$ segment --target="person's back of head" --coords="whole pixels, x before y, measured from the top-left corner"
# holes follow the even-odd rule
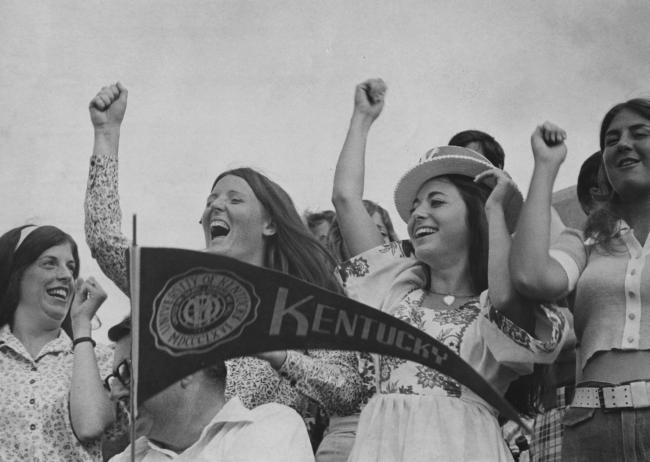
[[[490,135],[484,132],[477,130],[466,130],[455,134],[449,141],[447,145],[465,147],[478,152],[488,159],[492,164],[499,168],[504,169],[505,154],[501,145]]]
[[[580,169],[577,181],[576,192],[581,206],[586,215],[589,215],[590,211],[594,208],[594,200],[592,193],[598,189],[598,185],[599,171],[601,167],[602,159],[602,155],[599,150],[588,157],[583,163]]]

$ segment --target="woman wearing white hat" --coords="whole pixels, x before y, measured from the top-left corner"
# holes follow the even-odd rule
[[[551,362],[560,350],[567,326],[565,320],[556,310],[526,303],[513,291],[508,274],[509,230],[513,229],[523,198],[505,172],[493,167],[483,156],[467,148],[445,146],[428,151],[417,165],[401,177],[394,192],[397,212],[407,224],[411,243],[393,243],[372,248],[381,242],[362,205],[365,142],[370,126],[382,109],[385,86],[381,80],[370,80],[358,86],[350,129],[337,166],[333,199],[346,241],[351,250],[360,253],[341,268],[349,295],[414,325],[446,344],[477,370],[501,394],[517,377],[531,373],[534,362]],[[494,409],[464,386],[437,371],[397,358],[374,355],[372,363],[361,364],[362,374],[373,379],[370,400],[363,410],[350,461],[511,460],[511,455],[502,438]]]

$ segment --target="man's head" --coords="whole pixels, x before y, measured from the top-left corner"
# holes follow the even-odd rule
[[[335,212],[328,210],[321,212],[305,212],[304,217],[308,227],[314,236],[318,239],[320,243],[326,246],[329,232],[333,221],[335,218]]]
[[[227,372],[225,362],[221,361],[211,366],[200,370],[181,379],[139,405],[135,423],[137,434],[172,444],[177,441],[173,434],[185,426],[188,420],[201,421],[201,414],[206,410],[212,417],[211,408],[215,405],[222,406],[224,401],[225,381]],[[113,367],[113,373],[106,381],[113,400],[128,408],[129,386],[131,378],[131,326],[130,317],[109,329],[108,336],[115,344]]]
[[[494,165],[499,168],[504,169],[505,154],[503,149],[499,143],[490,135],[484,132],[477,130],[465,130],[454,135],[448,143],[448,145],[465,147],[473,150],[481,154],[489,160]]]

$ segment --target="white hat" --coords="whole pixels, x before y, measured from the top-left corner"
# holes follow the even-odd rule
[[[416,166],[407,171],[398,182],[394,194],[396,208],[403,221],[408,222],[411,214],[410,212],[417,193],[424,183],[433,178],[446,175],[462,175],[473,179],[477,175],[487,170],[497,168],[492,164],[484,156],[470,149],[456,146],[440,146],[427,151]],[[523,196],[519,191],[505,206],[505,217],[509,230],[513,233],[523,202]]]

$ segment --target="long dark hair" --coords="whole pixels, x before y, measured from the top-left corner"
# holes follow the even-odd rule
[[[486,185],[475,183],[472,178],[461,175],[447,175],[446,177],[459,191],[467,209],[467,227],[470,233],[469,248],[469,256],[471,260],[470,273],[473,290],[477,292],[482,292],[488,288],[489,229],[485,212],[485,203],[491,191]],[[540,372],[520,377],[511,383],[505,395],[506,399],[522,414],[529,416],[535,414],[538,399]]]
[[[342,289],[334,274],[336,263],[329,253],[311,233],[302,221],[290,196],[277,184],[264,175],[251,168],[245,167],[226,171],[219,175],[212,185],[212,189],[221,178],[230,175],[238,177],[246,181],[270,217],[276,228],[275,234],[266,238],[266,249],[264,260],[265,267],[286,273],[335,292],[342,293]]]
[[[66,243],[70,244],[75,265],[73,273],[74,279],[78,277],[80,268],[77,244],[72,237],[55,226],[40,226],[31,231],[20,245],[16,248],[23,229],[34,225],[26,225],[11,230],[0,237],[0,327],[7,324],[12,325],[15,313],[20,300],[20,286],[25,270],[36,261],[41,254],[50,248]]]
[[[618,221],[623,218],[620,208],[621,200],[609,181],[603,164],[601,163],[598,175],[598,187],[596,192],[592,193],[594,204],[594,210],[588,217],[584,230],[585,237],[592,239],[606,250],[612,252],[616,251],[611,241],[618,231]],[[635,98],[615,105],[606,113],[601,124],[599,137],[601,152],[605,153],[605,137],[610,124],[617,115],[626,109],[650,121],[650,99],[640,98]]]
[[[328,235],[327,248],[339,264],[353,257],[347,247],[342,236],[337,218],[335,217],[331,224]],[[388,212],[378,204],[372,201],[364,199],[363,203],[367,212],[371,216],[375,213],[379,214],[386,228],[390,242],[395,242],[400,240],[396,233]]]
[[[470,237],[468,253],[471,260],[470,275],[473,290],[478,293],[488,289],[488,277],[489,236],[487,218],[485,212],[485,203],[490,193],[490,189],[486,185],[476,183],[470,177],[452,174],[440,178],[447,178],[458,190],[465,204],[467,211],[466,222]]]

